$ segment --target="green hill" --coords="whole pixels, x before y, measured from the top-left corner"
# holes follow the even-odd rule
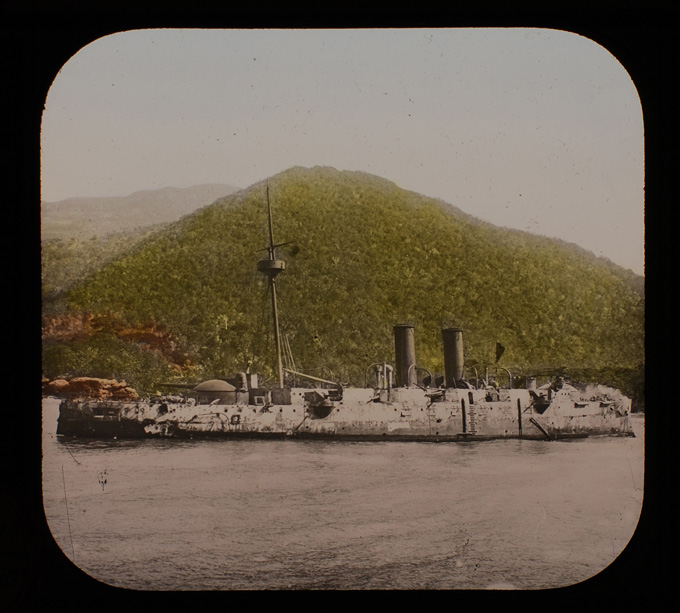
[[[644,363],[644,297],[641,278],[573,245],[481,222],[445,203],[402,189],[390,182],[371,175],[317,167],[310,169],[295,167],[269,179],[276,242],[289,242],[277,252],[288,268],[277,280],[282,329],[297,369],[362,386],[367,366],[377,361],[393,361],[392,325],[409,321],[416,326],[416,355],[419,366],[442,373],[441,327],[458,326],[465,330],[467,367],[481,370],[494,363],[496,341],[506,348],[498,364],[520,375],[560,370],[581,381],[596,380],[620,387],[641,400]],[[273,376],[272,339],[266,280],[255,268],[268,241],[265,181],[224,198],[146,237],[122,256],[107,263],[45,304],[43,363],[45,377],[80,375],[122,378],[148,392],[161,380],[221,376],[242,370],[252,361],[252,370]]]

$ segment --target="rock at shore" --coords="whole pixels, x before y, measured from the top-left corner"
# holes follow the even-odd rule
[[[68,379],[43,380],[43,394],[55,396],[61,398],[103,400],[133,401],[139,398],[138,393],[125,382],[112,379],[104,379],[85,377],[76,377]]]

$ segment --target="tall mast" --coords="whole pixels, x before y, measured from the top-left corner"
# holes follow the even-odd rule
[[[268,258],[258,261],[257,266],[259,271],[266,275],[268,279],[272,303],[273,320],[277,362],[278,382],[280,388],[284,387],[283,376],[282,353],[279,325],[275,277],[285,269],[285,261],[276,259],[276,248],[287,243],[274,244],[274,242],[271,206],[269,196],[269,186],[267,182],[267,191],[266,189],[268,212],[269,236],[269,245],[266,249],[268,253]]]

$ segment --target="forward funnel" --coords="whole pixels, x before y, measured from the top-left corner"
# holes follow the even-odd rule
[[[416,363],[415,359],[414,326],[409,324],[400,324],[394,326],[395,351],[396,363],[396,387],[407,387],[417,384],[417,375],[415,367]]]

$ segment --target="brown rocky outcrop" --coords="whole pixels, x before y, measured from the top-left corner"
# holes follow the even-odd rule
[[[42,333],[43,339],[60,342],[68,341],[81,340],[86,338],[92,334],[92,324],[93,316],[85,312],[73,314],[61,314],[52,316],[43,320]]]
[[[132,326],[120,318],[112,315],[95,315],[85,312],[53,315],[43,319],[42,334],[43,342],[56,343],[66,343],[85,340],[99,334],[109,335],[134,343],[142,350],[154,353],[171,365],[181,368],[190,364],[190,360],[177,346],[171,334],[164,326],[152,322],[142,325]]]
[[[75,377],[70,379],[43,380],[43,394],[55,396],[61,398],[104,400],[135,401],[139,398],[138,393],[125,382],[112,379],[103,379],[87,377]]]

